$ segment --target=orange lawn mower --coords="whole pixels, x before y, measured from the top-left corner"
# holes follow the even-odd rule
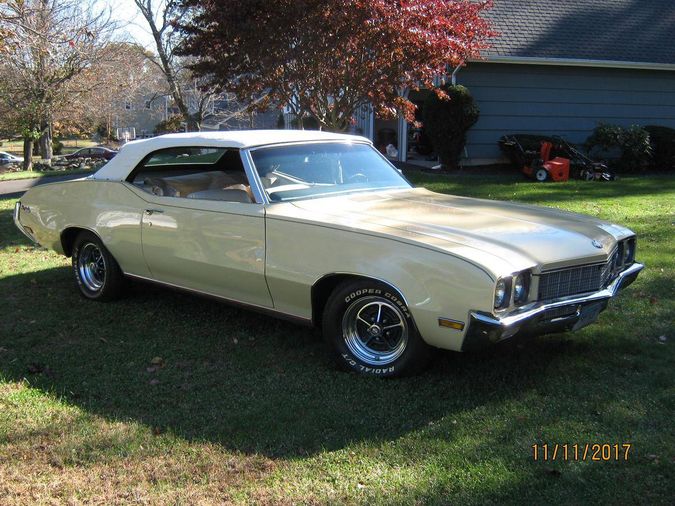
[[[499,142],[501,149],[524,174],[540,182],[551,181],[557,182],[569,180],[570,176],[580,179],[589,180],[612,180],[616,178],[607,171],[606,165],[592,160],[563,139],[558,137],[546,137],[521,134],[502,137]],[[527,149],[522,144],[529,143],[531,148],[537,140],[539,144],[539,150]]]

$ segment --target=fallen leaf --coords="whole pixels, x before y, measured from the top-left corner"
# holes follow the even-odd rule
[[[152,428],[152,434],[154,435],[158,435],[162,434],[163,431],[161,427],[158,427],[156,426]]]
[[[155,385],[159,384],[161,382],[157,379],[155,378],[151,380],[150,379],[149,384],[154,386]]]
[[[238,344],[238,340],[237,338],[233,338],[233,342],[235,345]]]
[[[146,367],[146,372],[151,373],[152,373],[156,372],[158,368],[156,366]]]
[[[658,338],[660,342],[665,343],[667,341],[667,337],[664,335],[660,335],[662,336],[658,336],[660,337]]]
[[[108,343],[107,339],[106,339],[102,337],[101,337],[98,339],[102,342],[107,344]]]
[[[30,363],[27,368],[29,374],[37,374],[42,373],[45,369],[45,368],[44,364],[38,363]]]
[[[652,305],[657,303],[658,301],[658,299],[656,297],[652,296],[649,300]]]
[[[149,362],[153,365],[161,367],[164,366],[165,362],[164,361],[161,357],[157,356],[156,356]]]

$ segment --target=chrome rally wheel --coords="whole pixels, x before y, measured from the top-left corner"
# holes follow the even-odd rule
[[[77,259],[77,266],[80,278],[85,287],[92,292],[97,292],[105,285],[106,267],[105,259],[101,251],[95,243],[86,243],[81,249]]]
[[[424,368],[430,357],[430,348],[419,335],[405,300],[401,294],[392,287],[379,281],[360,278],[345,280],[332,291],[323,310],[322,321],[323,335],[330,353],[338,367],[365,375],[380,377],[390,377],[414,374]]]
[[[345,312],[342,323],[342,333],[346,345],[353,355],[366,364],[377,366],[386,366],[396,361],[404,352],[408,342],[408,326],[405,318],[401,311],[388,300],[382,297],[368,297],[352,303]]]
[[[82,295],[89,299],[93,299],[102,301],[111,300],[118,297],[124,288],[125,278],[118,264],[99,238],[94,233],[87,231],[82,231],[74,241],[72,252],[72,267],[75,280]]]

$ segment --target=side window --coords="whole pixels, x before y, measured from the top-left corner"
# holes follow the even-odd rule
[[[241,159],[239,151],[234,149],[198,147],[181,147],[159,150],[149,154],[131,174],[128,180],[141,189],[156,196],[249,203],[255,202]]]

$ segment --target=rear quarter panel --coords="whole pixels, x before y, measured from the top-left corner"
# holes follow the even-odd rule
[[[144,276],[150,276],[143,258],[141,246],[141,221],[144,202],[121,182],[81,179],[72,181],[47,184],[32,188],[20,199],[22,205],[30,207],[30,212],[21,211],[20,222],[33,230],[37,241],[43,246],[64,253],[60,235],[68,228],[75,227],[89,230],[97,234],[116,259],[124,272]]]

